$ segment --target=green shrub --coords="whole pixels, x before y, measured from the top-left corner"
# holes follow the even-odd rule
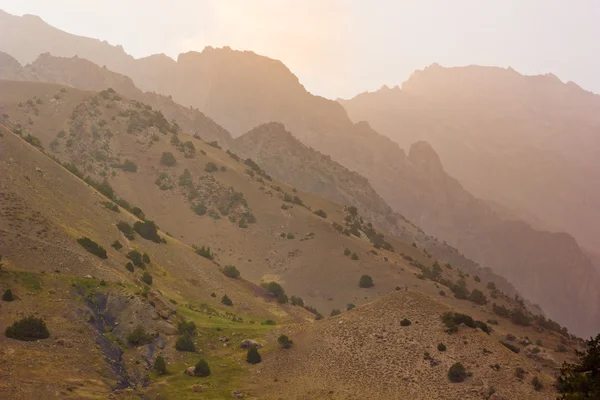
[[[132,261],[135,266],[141,267],[143,266],[142,257],[141,253],[138,251],[134,249],[134,250],[129,251],[126,257]]]
[[[198,215],[202,216],[206,214],[207,212],[207,208],[203,202],[201,202],[192,206],[192,210]]]
[[[437,347],[438,351],[442,352],[446,351],[447,348],[446,347],[443,343],[439,343]]]
[[[147,272],[144,272],[144,273],[141,278],[141,280],[145,283],[149,285],[152,285],[153,281],[153,277]]]
[[[474,289],[471,293],[469,297],[469,300],[479,305],[484,305],[488,302],[487,298],[480,290]]]
[[[127,342],[132,345],[137,346],[143,345],[149,343],[154,339],[153,335],[147,333],[142,325],[138,325],[133,331],[128,334],[127,338]]]
[[[132,226],[128,223],[124,221],[120,221],[116,226],[124,235],[127,239],[132,240],[136,239],[135,238],[135,232]]]
[[[136,221],[133,228],[141,237],[147,240],[150,240],[156,243],[160,243],[161,239],[158,233],[156,224],[152,221],[146,221],[144,222]]]
[[[563,344],[559,344],[557,347],[557,352],[563,353],[567,352],[567,349]]]
[[[281,347],[286,349],[291,347],[293,345],[293,341],[289,339],[289,337],[285,335],[282,335],[278,337],[278,343]]]
[[[6,328],[5,335],[9,338],[25,341],[33,341],[41,339],[46,339],[51,336],[45,323],[41,318],[37,318],[33,316],[29,316],[17,321],[16,321],[10,326]]]
[[[84,249],[102,259],[107,259],[108,257],[105,249],[92,240],[86,237],[81,238],[76,240]]]
[[[233,302],[232,301],[227,295],[223,295],[222,300],[221,298],[221,303],[227,306],[233,306]]]
[[[231,265],[226,265],[223,269],[223,274],[228,277],[236,279],[240,277],[240,273],[238,269],[235,266]]]
[[[332,309],[331,314],[330,312],[330,316],[334,316],[339,315],[342,313],[340,309]]]
[[[188,169],[186,168],[183,173],[179,178],[179,186],[191,188],[193,187],[193,179]]]
[[[351,255],[351,250],[347,248],[345,248],[344,253],[345,256],[347,256]]]
[[[195,352],[196,350],[191,334],[187,332],[185,332],[177,339],[176,344],[176,350],[180,351],[191,352]]]
[[[167,373],[165,361],[163,357],[159,355],[156,359],[154,365],[154,370],[157,374],[158,375],[163,375]]]
[[[210,247],[206,247],[206,249],[203,245],[202,247],[196,247],[195,251],[196,251],[197,254],[203,257],[211,260],[213,259],[213,255],[211,252],[211,251]]]
[[[359,287],[362,288],[369,288],[374,286],[373,278],[368,275],[362,275],[359,281]]]
[[[151,262],[149,255],[147,253],[143,253],[142,257],[142,261],[147,264],[150,264]]]
[[[323,218],[327,218],[327,215],[325,211],[321,209],[319,209],[314,212],[314,214],[315,214]]]
[[[258,351],[259,350],[255,347],[251,347],[248,349],[247,356],[247,362],[251,364],[257,364],[261,362],[262,358]]]
[[[520,380],[524,379],[525,371],[523,368],[519,367],[518,366],[515,370],[515,376]]]
[[[352,303],[348,303],[346,309],[347,311],[351,311],[350,310],[355,308],[356,306]]]
[[[520,348],[510,343],[505,341],[501,341],[500,343],[502,344],[510,350],[515,353],[519,353],[520,352]]]
[[[2,300],[8,302],[14,301],[14,297],[12,293],[11,289],[6,289],[2,297]]]
[[[353,260],[358,260],[359,258],[357,254],[356,253],[352,253],[351,258]]]
[[[304,301],[302,298],[294,296],[291,296],[290,301],[291,304],[295,306],[299,306],[304,307]]]
[[[532,382],[531,382],[533,386],[535,391],[541,391],[543,387],[543,386],[540,380],[536,375],[534,378],[533,376]]]
[[[162,165],[169,166],[175,166],[177,162],[175,156],[170,152],[163,152],[161,158],[160,162]]]
[[[400,325],[404,327],[409,326],[411,325],[411,321],[406,318],[405,318],[401,320]]]
[[[211,173],[219,170],[216,164],[212,162],[208,162],[205,167],[205,171]]]
[[[128,262],[125,267],[128,271],[133,273],[134,271],[134,265],[130,262]]]
[[[123,246],[119,240],[115,240],[111,245],[115,250],[120,250]]]
[[[206,377],[210,376],[211,372],[209,365],[207,361],[203,359],[201,359],[195,366],[194,371],[194,375],[198,377]]]
[[[459,363],[454,363],[450,368],[448,372],[448,377],[450,381],[455,383],[462,382],[466,379],[467,375],[467,373],[464,367],[461,363],[457,362]]]
[[[110,201],[106,201],[102,202],[102,204],[104,207],[112,211],[116,212],[120,212],[119,208],[117,205]]]
[[[183,335],[183,334],[187,333],[191,336],[196,330],[197,329],[195,323],[192,321],[187,321],[183,320],[185,321],[180,321],[178,324],[178,329],[179,333]]]

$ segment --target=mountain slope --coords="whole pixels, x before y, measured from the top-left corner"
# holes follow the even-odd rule
[[[506,232],[505,215],[496,215],[491,208],[476,200],[459,185],[441,185],[446,189],[455,191],[441,191],[438,184],[445,181],[444,174],[438,176],[418,167],[393,141],[377,133],[366,123],[352,124],[341,104],[309,94],[298,82],[297,78],[280,62],[248,52],[237,52],[227,48],[215,49],[207,48],[201,53],[191,52],[180,56],[175,66],[160,62],[162,69],[167,64],[173,66],[170,75],[161,79],[161,87],[178,102],[198,107],[200,111],[209,113],[218,123],[230,129],[235,136],[253,128],[257,121],[264,122],[275,121],[282,122],[293,135],[304,143],[331,157],[335,161],[367,178],[371,185],[392,208],[456,248],[462,243],[469,243],[467,256],[495,270],[510,273],[509,279],[519,279],[520,290],[528,297],[538,302],[554,318],[569,324],[580,333],[589,334],[595,332],[600,324],[595,304],[598,291],[597,277],[586,258],[570,237],[562,235],[549,237],[525,224],[513,225],[512,237],[499,236],[495,232]],[[552,295],[555,283],[545,284],[545,277],[549,269],[557,281],[565,281],[575,285],[560,290],[561,296]],[[475,214],[482,218],[468,217],[469,223],[459,223],[470,210],[465,204],[476,204]],[[569,311],[583,303],[586,307],[585,316],[577,316]],[[590,286],[581,291],[578,282],[575,277],[588,281]],[[518,238],[521,248],[510,257],[505,256],[513,253],[514,237]],[[577,273],[573,274],[563,266],[562,260],[567,260]],[[528,268],[525,277],[514,272],[516,268]],[[557,246],[541,248],[540,243],[553,245]],[[138,82],[135,70],[132,75],[134,82]],[[571,297],[571,293],[576,293],[577,299]],[[532,243],[521,243],[526,239]]]
[[[448,68],[433,65],[415,73],[400,87],[384,88],[372,93],[363,93],[348,101],[340,100],[354,121],[367,120],[379,131],[404,146],[418,140],[428,141],[439,153],[450,174],[456,177],[476,196],[497,202],[542,228],[568,231],[585,247],[598,247],[598,227],[600,223],[600,187],[595,177],[600,167],[596,157],[600,150],[597,130],[600,125],[600,97],[584,90],[571,82],[564,84],[554,75],[524,76],[511,69],[475,66]]]

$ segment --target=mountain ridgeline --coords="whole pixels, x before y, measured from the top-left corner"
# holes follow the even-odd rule
[[[235,138],[263,124],[274,121],[283,124],[288,132],[305,145],[318,151],[349,171],[354,171],[367,179],[371,187],[392,209],[437,238],[462,251],[466,256],[504,276],[531,301],[538,303],[553,318],[567,325],[577,333],[586,335],[595,333],[600,325],[600,278],[588,259],[572,237],[566,234],[545,232],[515,218],[507,218],[505,214],[469,193],[460,183],[445,172],[438,156],[431,146],[423,142],[411,145],[408,155],[391,139],[378,133],[366,122],[353,123],[340,103],[310,94],[281,62],[249,52],[208,48],[201,52],[181,54],[176,62],[160,55],[136,61],[120,49],[99,41],[73,36],[57,30],[34,17],[15,17],[2,14],[2,19],[11,30],[40,38],[33,51],[29,46],[27,54],[19,45],[19,39],[11,40],[4,34],[0,40],[0,49],[14,55],[23,63],[32,61],[36,52],[40,54],[49,52],[54,56],[80,56],[116,72],[129,76],[141,90],[156,91],[163,95],[154,95],[155,101],[146,100],[142,102],[159,107],[168,119],[202,136],[204,130],[216,132],[212,136],[224,146],[235,149],[226,132]],[[277,151],[260,152],[255,155],[270,173],[286,167],[277,162]],[[376,208],[380,224],[387,220],[384,204],[369,194],[369,208]],[[305,176],[281,172],[297,187],[309,187]],[[342,198],[347,195],[341,189],[327,195]],[[310,183],[310,190],[318,190],[319,184],[315,181]],[[418,246],[427,247],[424,237]],[[247,146],[242,139],[239,146]],[[204,114],[213,119],[208,122]]]

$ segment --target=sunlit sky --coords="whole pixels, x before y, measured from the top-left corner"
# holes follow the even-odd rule
[[[366,90],[374,90],[385,84],[391,86],[402,83],[414,71],[436,62],[444,66],[481,65],[509,66],[524,74],[553,73],[564,81],[572,80],[587,89],[600,94],[600,0],[451,0],[369,0],[102,0],[0,0],[0,9],[15,15],[36,14],[53,26],[71,33],[105,40],[114,45],[119,44],[136,58],[162,52],[174,58],[181,52],[201,50],[207,45],[253,51],[283,61],[311,92],[331,98],[347,98]]]

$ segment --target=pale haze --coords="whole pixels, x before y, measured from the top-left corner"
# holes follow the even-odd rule
[[[551,1],[519,0],[488,2],[462,0],[450,2],[438,0],[416,1],[284,1],[270,0],[248,1],[198,1],[178,0],[167,3],[153,0],[109,1],[98,2],[67,0],[52,1],[38,0],[22,1],[0,0],[0,8],[15,15],[30,14],[38,15],[51,25],[71,33],[105,40],[114,45],[120,44],[130,54],[138,58],[161,52],[175,58],[179,53],[211,46],[253,51],[282,61],[296,74],[309,91],[330,98],[349,98],[362,91],[378,89],[381,85],[400,85],[414,71],[436,62],[444,66],[481,65],[509,66],[524,74],[554,73],[563,81],[573,81],[588,90],[600,93],[600,78],[597,73],[600,68],[600,26],[596,23],[600,17],[600,3],[596,1]]]

